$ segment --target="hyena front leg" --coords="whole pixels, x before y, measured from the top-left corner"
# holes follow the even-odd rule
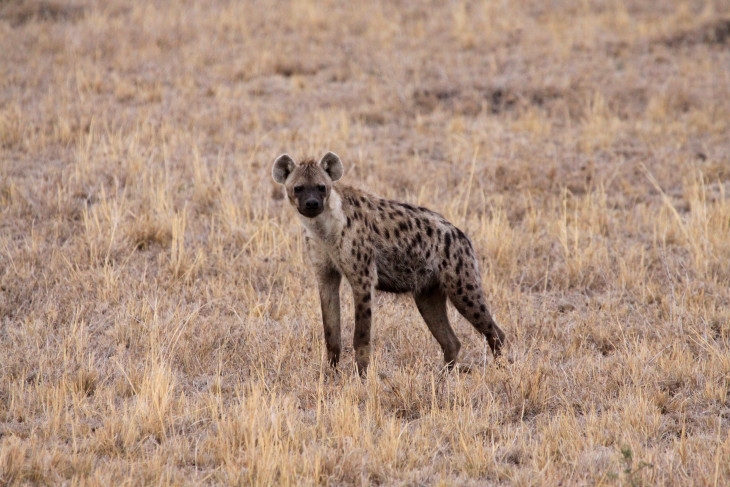
[[[359,265],[355,265],[351,273],[348,273],[348,280],[351,286],[353,294],[355,314],[355,325],[353,343],[357,368],[361,376],[365,375],[369,362],[371,325],[372,317],[372,296],[374,283],[376,279],[376,272],[372,255],[368,252],[362,252],[362,257],[358,258]]]
[[[317,274],[323,322],[325,342],[326,342],[329,364],[335,368],[339,360],[341,349],[340,306],[340,298],[339,294],[341,279],[341,275],[337,270],[328,267],[320,269]]]
[[[370,337],[372,314],[371,308],[372,298],[372,291],[369,285],[367,289],[353,289],[353,293],[355,309],[355,326],[353,342],[353,346],[355,354],[355,359],[358,371],[361,376],[365,375],[369,363],[370,345]]]

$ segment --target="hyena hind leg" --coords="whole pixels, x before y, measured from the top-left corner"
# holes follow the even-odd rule
[[[414,299],[420,313],[429,329],[442,348],[446,365],[449,369],[453,368],[460,349],[461,345],[448,320],[447,313],[447,298],[445,293],[437,286],[434,288],[414,294]]]
[[[452,303],[462,316],[470,322],[486,339],[495,358],[501,356],[501,349],[505,342],[505,334],[497,325],[486,306],[486,302],[481,285],[477,282],[472,284],[466,284],[463,288],[460,286],[449,290],[448,296]]]

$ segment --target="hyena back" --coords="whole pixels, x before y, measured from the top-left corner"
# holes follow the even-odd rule
[[[335,153],[329,152],[319,161],[306,160],[297,165],[287,153],[276,159],[272,172],[275,181],[285,186],[287,198],[296,209],[304,227],[307,247],[318,281],[326,345],[331,366],[336,366],[340,357],[341,347],[339,288],[343,274],[351,285],[355,308],[355,328],[353,344],[358,371],[364,375],[369,360],[373,289],[397,293],[412,293],[418,309],[429,329],[442,348],[447,367],[453,367],[461,345],[448,320],[446,303],[448,298],[456,308],[486,339],[495,357],[499,356],[505,337],[487,309],[475,251],[469,238],[459,229],[431,210],[373,196],[355,188],[337,183],[344,173],[343,163]]]

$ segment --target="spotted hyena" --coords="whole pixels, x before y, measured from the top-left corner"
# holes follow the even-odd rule
[[[373,290],[412,294],[418,309],[431,332],[441,346],[447,367],[453,367],[461,345],[448,321],[446,303],[448,298],[456,308],[487,340],[494,355],[499,356],[505,337],[487,309],[474,247],[466,235],[439,214],[425,208],[377,197],[337,182],[344,174],[343,164],[336,154],[329,152],[320,161],[306,160],[298,164],[286,153],[275,160],[272,171],[273,179],[285,187],[288,200],[297,209],[299,218],[304,227],[308,251],[317,277],[328,357],[332,367],[337,365],[341,350],[340,285],[343,274],[351,285],[355,310],[354,351],[358,370],[364,374],[369,361]]]

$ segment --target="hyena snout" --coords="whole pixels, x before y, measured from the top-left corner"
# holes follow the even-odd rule
[[[295,196],[297,209],[301,215],[311,218],[318,216],[324,209],[326,196],[326,187],[320,185],[313,187],[299,186],[295,187]]]
[[[302,197],[298,198],[297,207],[299,213],[308,218],[313,218],[321,214],[324,209],[324,198],[318,195],[302,195]]]

